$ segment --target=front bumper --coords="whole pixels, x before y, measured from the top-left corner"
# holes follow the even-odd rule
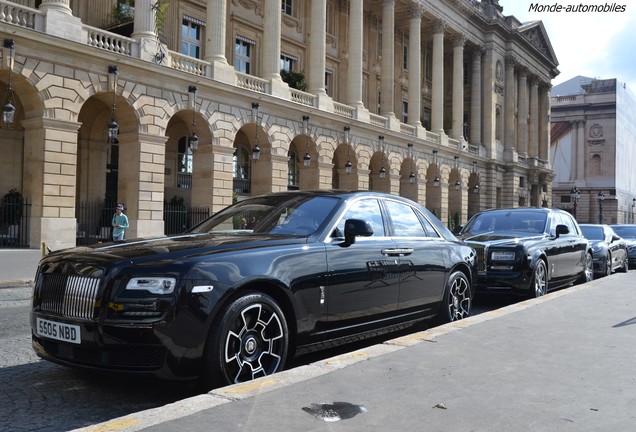
[[[532,275],[530,271],[521,270],[501,271],[494,271],[491,270],[479,272],[474,284],[476,292],[509,292],[524,295],[529,292]]]

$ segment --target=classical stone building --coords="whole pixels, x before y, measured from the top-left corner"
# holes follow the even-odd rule
[[[38,248],[43,241],[52,249],[73,246],[80,240],[108,238],[110,202],[124,202],[131,225],[128,237],[164,234],[168,215],[165,204],[172,202],[215,212],[247,195],[306,188],[374,189],[407,196],[427,206],[449,225],[463,222],[479,209],[506,206],[551,206],[552,171],[549,159],[550,80],[558,74],[556,57],[541,22],[522,23],[505,13],[497,0],[161,0],[23,0],[15,2],[0,0],[0,34],[4,42],[0,72],[0,93],[13,99],[15,119],[0,129],[0,195],[15,189],[30,203],[20,243]],[[93,208],[88,218],[83,210]]]
[[[636,97],[625,84],[613,79],[595,79],[579,76],[554,87],[552,94],[551,124],[551,158],[553,162],[554,176],[552,193],[554,206],[572,211],[581,223],[605,223],[609,224],[634,223],[634,213],[636,206],[636,111]]]

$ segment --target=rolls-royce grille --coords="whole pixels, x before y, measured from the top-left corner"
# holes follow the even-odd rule
[[[41,274],[42,280],[40,290],[41,303],[40,306],[42,311],[48,312],[62,316],[88,320],[92,320],[95,316],[97,296],[101,279],[96,278],[63,274]]]
[[[479,272],[483,272],[486,271],[486,255],[484,246],[476,245],[470,245],[475,249],[477,256],[477,268]]]

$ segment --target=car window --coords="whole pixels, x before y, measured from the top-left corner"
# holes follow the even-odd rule
[[[620,236],[624,238],[636,238],[636,225],[631,225],[633,226],[612,226],[613,230]]]
[[[581,226],[581,229],[583,234],[587,239],[594,240],[604,240],[604,234],[603,227],[599,226]]]
[[[462,234],[475,235],[482,233],[491,232],[513,231],[520,235],[525,235],[530,236],[543,233],[546,225],[546,213],[538,211],[522,211],[524,210],[512,211],[507,210],[505,211],[496,211],[483,213],[472,219],[462,232]]]
[[[567,226],[569,230],[569,235],[579,235],[579,231],[576,226],[575,222],[569,214],[560,213],[561,219],[563,224]]]
[[[346,219],[359,219],[367,221],[371,226],[373,230],[373,236],[385,236],[384,225],[383,219],[379,203],[377,199],[363,199],[354,202],[339,221],[331,236],[334,237],[344,237],[344,227]]]
[[[412,207],[403,203],[390,200],[386,200],[385,203],[389,212],[395,236],[404,237],[425,237],[426,233]]]

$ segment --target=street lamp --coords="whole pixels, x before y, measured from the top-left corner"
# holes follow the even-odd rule
[[[580,192],[576,186],[571,189],[570,194],[571,199],[573,203],[573,215],[576,220],[577,217],[577,205],[580,198]]]
[[[634,213],[636,205],[636,198],[633,198],[632,201],[632,223],[634,223]]]
[[[597,193],[597,197],[599,204],[599,224],[603,224],[603,209],[602,204],[605,198],[605,194],[603,192],[599,191],[598,195]]]

